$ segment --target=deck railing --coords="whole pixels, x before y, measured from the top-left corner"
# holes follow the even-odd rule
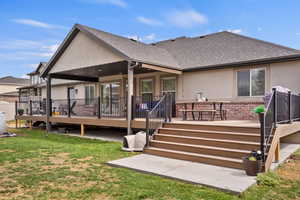
[[[146,113],[146,146],[149,146],[150,135],[152,135],[156,130],[162,126],[163,122],[170,122],[172,119],[172,95],[171,95],[167,93],[161,98],[151,110],[147,110]]]
[[[117,118],[115,117],[126,118],[127,109],[126,111],[127,103],[127,98],[124,97],[120,98],[105,98],[101,99],[99,96],[95,98],[85,99],[51,99],[51,116],[65,116],[70,117],[74,116],[89,117],[95,117],[102,118],[100,117],[111,118]],[[24,101],[16,102],[16,115],[20,114],[17,110],[23,110],[23,115],[46,115],[46,100],[33,101]]]
[[[293,94],[290,92],[286,93],[277,91],[274,87],[271,94],[266,104],[266,108],[265,112],[260,114],[261,132],[261,150],[263,157],[263,161],[265,161],[267,157],[268,152],[273,139],[277,124],[287,123],[291,123],[294,121],[300,120],[300,95]]]

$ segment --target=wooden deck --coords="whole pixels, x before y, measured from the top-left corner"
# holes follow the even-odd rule
[[[80,124],[97,126],[110,127],[116,127],[127,128],[127,122],[126,118],[103,118],[99,119],[95,117],[80,117],[75,116],[71,117],[63,116],[54,116],[50,117],[50,122],[54,123],[71,124],[82,125]],[[27,115],[22,115],[24,116],[16,116],[16,120],[27,120],[35,122],[36,121],[42,121],[46,122],[46,116],[41,116],[35,115],[31,116]],[[142,129],[145,128],[145,119],[134,119],[136,120],[132,120],[132,128]]]

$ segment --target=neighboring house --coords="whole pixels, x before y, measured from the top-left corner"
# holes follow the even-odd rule
[[[29,80],[27,79],[22,78],[18,78],[11,76],[8,76],[0,78],[0,99],[4,101],[14,101],[18,100],[19,95],[17,92],[19,87],[21,87],[25,86],[29,84]]]
[[[45,81],[41,76],[41,72],[44,70],[47,63],[45,62],[40,62],[40,63],[34,71],[28,74],[30,78],[30,85],[19,88],[20,96],[20,100],[23,101],[27,101],[31,100],[34,101],[38,101],[45,100],[46,98],[46,85]],[[72,98],[80,99],[84,99],[86,94],[85,90],[89,89],[90,85],[90,84],[80,82],[80,81],[57,80],[53,81],[53,87],[52,92],[53,96],[52,100],[59,100],[66,99],[68,91],[72,92],[71,93]],[[95,98],[94,94],[88,94],[88,98]]]

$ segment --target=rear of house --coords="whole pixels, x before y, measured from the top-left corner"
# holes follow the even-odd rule
[[[132,134],[132,129],[145,129],[147,125],[154,125],[158,132],[149,145],[162,145],[160,150],[154,149],[146,150],[154,154],[197,161],[232,167],[241,168],[241,156],[246,154],[253,149],[265,148],[264,144],[260,144],[260,128],[257,122],[258,116],[251,111],[257,106],[265,103],[263,97],[275,86],[282,86],[290,89],[295,93],[299,93],[300,52],[294,49],[228,32],[222,32],[194,38],[182,37],[150,44],[145,44],[135,40],[126,38],[85,26],[76,24],[65,39],[51,59],[42,67],[38,68],[37,79],[41,78],[45,81],[40,88],[40,99],[34,102],[30,101],[20,102],[16,106],[27,108],[28,112],[27,116],[16,116],[17,119],[46,122],[49,131],[52,123],[80,124],[83,135],[85,125],[116,127],[127,128],[128,134]],[[163,122],[175,117],[179,118],[184,117],[195,120],[194,113],[199,115],[206,114],[216,115],[219,119],[240,120],[256,120],[256,125],[248,127],[240,124],[241,128],[234,128],[235,125],[224,126],[210,125],[188,125],[164,124]],[[183,145],[185,150],[199,152],[199,150],[216,157],[208,157],[203,155],[193,155],[169,151]],[[200,96],[205,97],[208,101],[198,101]],[[191,130],[180,130],[188,127],[195,127]],[[190,147],[195,144],[203,147]],[[198,138],[191,138],[195,133]],[[218,102],[220,108],[214,107]],[[172,137],[170,131],[176,135]]]

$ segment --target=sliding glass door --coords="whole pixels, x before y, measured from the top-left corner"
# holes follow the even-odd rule
[[[121,89],[120,86],[120,82],[111,82],[107,83],[102,83],[101,86],[101,110],[103,116],[104,115],[112,116],[110,115],[119,116],[121,115],[120,110],[121,112],[121,102],[120,93]]]

